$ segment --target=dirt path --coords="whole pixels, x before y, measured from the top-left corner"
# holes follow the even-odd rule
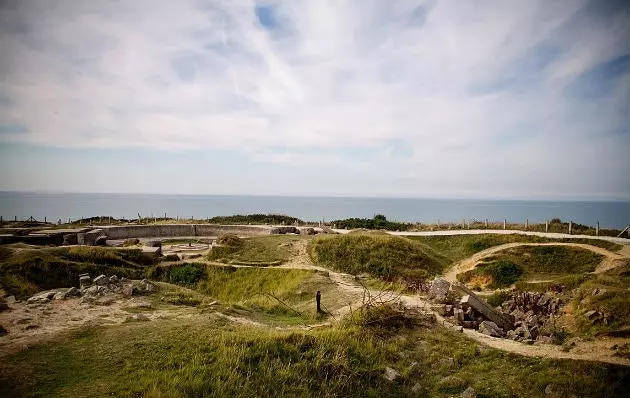
[[[586,244],[568,243],[520,243],[509,243],[492,247],[477,253],[470,257],[456,263],[450,268],[446,272],[443,277],[450,282],[456,281],[457,274],[474,269],[481,260],[499,252],[512,248],[527,246],[565,246],[585,249],[604,256],[604,260],[596,267],[595,273],[602,273],[624,264],[630,257],[625,254],[623,249],[620,253],[612,252],[602,248]],[[624,249],[630,248],[630,246],[624,246]]]

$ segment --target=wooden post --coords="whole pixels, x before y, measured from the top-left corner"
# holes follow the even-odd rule
[[[549,222],[547,219],[545,222],[545,232],[548,233],[549,226]]]
[[[71,223],[71,218],[68,218],[68,223]]]
[[[572,221],[569,221],[568,230],[568,231],[569,236],[572,232]]]
[[[14,221],[17,222],[17,216],[14,216]]]
[[[488,220],[486,217],[485,222],[485,227],[488,228]]]
[[[599,228],[600,230],[599,220],[596,225],[596,236],[599,236]]]
[[[504,219],[503,228],[505,231],[506,229],[507,223],[507,219]]]
[[[45,215],[44,219],[44,223],[47,223],[47,218]]]
[[[528,228],[528,219],[526,219],[525,228],[526,231]]]
[[[437,225],[438,230],[440,227],[440,221],[438,218]]]
[[[316,293],[316,307],[317,313],[320,313],[321,311],[321,293],[322,292],[318,291]]]
[[[470,229],[470,220],[467,220],[467,229]]]

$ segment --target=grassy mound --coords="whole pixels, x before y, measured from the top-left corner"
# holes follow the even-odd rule
[[[379,338],[356,327],[296,332],[229,324],[219,318],[210,317],[196,320],[165,320],[147,323],[130,323],[114,327],[84,330],[54,343],[35,346],[3,358],[0,364],[0,396],[149,396],[158,397],[215,396],[245,397],[256,396],[350,396],[443,396],[459,394],[469,385],[482,397],[536,397],[545,395],[544,391],[550,383],[559,396],[579,396],[583,397],[622,396],[626,392],[624,382],[630,375],[630,368],[618,366],[567,360],[552,360],[511,355],[483,347],[459,334],[437,327],[408,330],[389,337]],[[386,366],[395,369],[401,374],[393,383],[381,377]]]
[[[481,234],[479,235],[462,235],[440,236],[420,236],[408,237],[411,239],[422,243],[447,258],[452,262],[456,262],[469,257],[474,254],[489,248],[509,243],[550,243],[554,242],[587,244],[613,251],[621,250],[622,246],[608,241],[593,239],[552,239],[534,236],[515,234],[504,235],[494,234]]]
[[[374,235],[356,234],[358,235],[328,236],[321,236],[314,239],[309,246],[309,254],[315,264],[332,268],[346,273],[355,274],[366,273],[387,280],[401,279],[407,281],[412,281],[426,278],[430,275],[437,274],[443,269],[444,263],[439,257],[433,255],[422,245],[408,239],[389,235]]]
[[[524,246],[506,250],[487,258],[474,269],[458,275],[458,281],[481,287],[499,288],[508,286],[522,279],[552,279],[561,278],[571,275],[580,275],[594,271],[597,266],[602,260],[603,256],[585,249],[562,246]]]
[[[24,298],[42,290],[60,287],[76,286],[78,282],[78,275],[82,273],[89,273],[94,276],[104,274],[130,278],[142,278],[148,266],[153,264],[156,260],[152,257],[144,254],[138,249],[118,249],[98,247],[79,247],[66,248],[22,249],[4,247],[0,248],[0,286],[9,294],[15,295],[19,298]]]
[[[251,214],[249,215],[243,215],[221,216],[212,217],[209,221],[210,223],[221,224],[238,224],[242,225],[251,224],[260,224],[283,225],[293,225],[297,223],[303,224],[304,222],[297,218],[284,215],[270,214]]]
[[[241,239],[233,235],[227,235],[218,239],[217,243],[221,245],[213,248],[208,255],[208,259],[228,264],[243,265],[278,265],[288,260],[291,254],[288,247],[289,244],[300,239],[300,237],[294,236],[270,236]]]

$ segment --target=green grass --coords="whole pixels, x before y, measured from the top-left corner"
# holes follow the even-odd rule
[[[445,264],[445,260],[437,256],[424,246],[408,239],[389,235],[358,234],[356,235],[320,236],[312,240],[309,246],[309,253],[314,263],[318,265],[332,268],[336,270],[355,275],[364,273],[390,281],[402,280],[409,281],[425,279],[431,275],[441,272]]]
[[[234,240],[222,247],[216,247],[211,250],[208,256],[209,260],[214,260],[229,264],[244,265],[278,265],[287,261],[290,257],[291,253],[288,246],[291,242],[295,242],[304,238],[296,236],[273,236],[257,237]]]
[[[158,321],[84,330],[57,341],[32,347],[4,358],[0,363],[0,395],[33,397],[66,396],[176,397],[195,396],[249,397],[254,396],[413,396],[412,389],[420,396],[443,397],[458,394],[468,386],[472,386],[480,397],[542,397],[547,385],[552,384],[561,396],[599,397],[604,396],[622,396],[625,392],[623,381],[630,377],[630,368],[576,361],[530,358],[507,354],[480,346],[460,335],[438,327],[405,330],[383,339],[356,327],[336,328],[305,332],[287,331],[228,324],[220,319],[211,317],[195,321]],[[387,365],[401,372],[401,376],[392,384],[380,376]]]
[[[142,278],[148,266],[154,263],[155,259],[136,249],[119,249],[96,247],[80,247],[62,248],[10,249],[5,247],[0,249],[0,285],[8,294],[12,294],[19,298],[24,298],[42,290],[61,287],[76,286],[78,282],[78,275],[82,273],[89,273],[94,277],[102,273],[108,275],[116,275],[120,277],[135,278]]]
[[[578,329],[581,333],[593,335],[603,333],[630,336],[630,263],[626,265],[592,277],[581,284],[574,297],[572,304],[574,309],[573,313],[576,318]],[[612,315],[612,321],[608,326],[603,323],[591,324],[582,313],[593,310]],[[592,295],[595,288],[601,290],[599,295]]]
[[[480,278],[492,288],[506,287],[520,280],[550,279],[552,280],[569,275],[580,275],[594,271],[596,267],[602,260],[603,256],[585,249],[562,246],[523,246],[505,250],[485,259],[475,269],[459,274],[458,278],[461,282],[468,283]]]
[[[562,242],[587,244],[613,251],[621,250],[622,246],[608,241],[593,239],[561,239],[557,240],[534,236],[515,234],[504,235],[492,234],[483,234],[479,235],[462,235],[440,236],[416,236],[408,238],[419,242],[431,248],[448,259],[453,263],[471,256],[476,253],[492,247],[504,244],[521,242],[526,243],[541,243]]]

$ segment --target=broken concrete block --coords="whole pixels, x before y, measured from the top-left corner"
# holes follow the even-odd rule
[[[479,326],[479,332],[494,337],[502,337],[503,335],[503,330],[498,327],[495,322],[489,321],[483,321]]]
[[[438,277],[433,280],[430,287],[429,292],[429,296],[435,300],[439,302],[445,302],[449,291],[451,286],[450,282],[449,282],[444,279]]]
[[[109,281],[107,277],[106,276],[101,274],[102,275],[100,275],[94,279],[94,283],[97,285],[106,285],[108,282]]]
[[[497,311],[491,306],[469,289],[462,284],[459,283],[453,286],[467,294],[460,300],[463,305],[468,305],[481,314],[487,319],[493,322],[501,328],[506,329],[512,329],[514,323],[510,316]]]

